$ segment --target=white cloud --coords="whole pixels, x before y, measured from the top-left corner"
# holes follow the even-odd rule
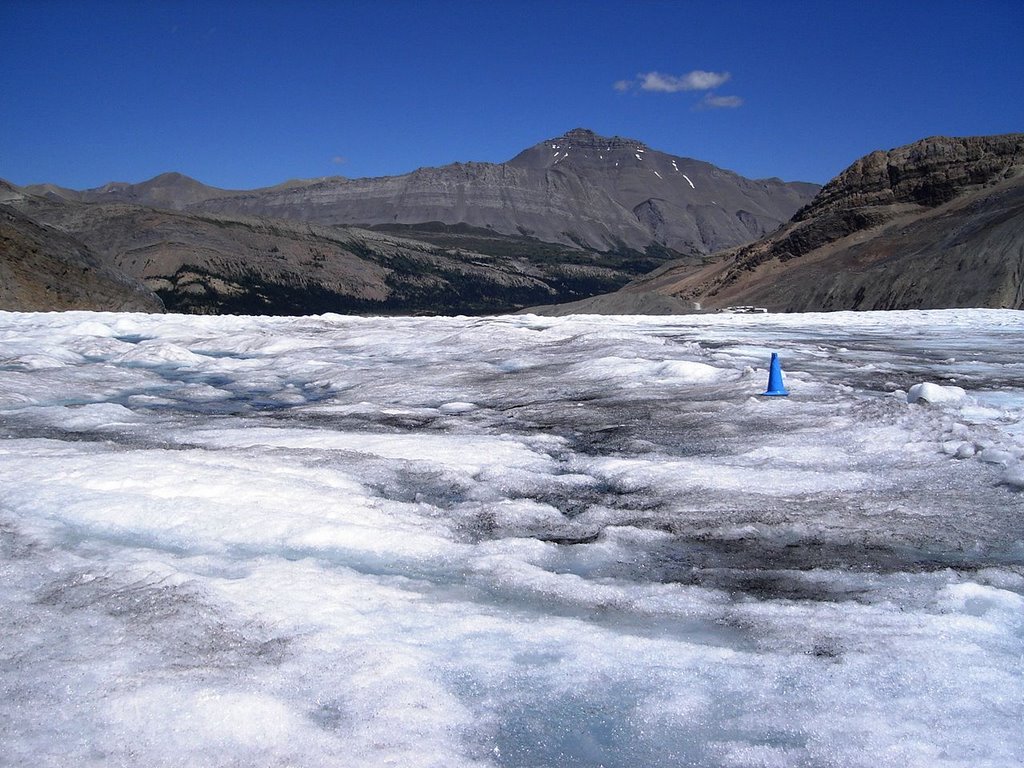
[[[707,90],[717,87],[730,79],[731,74],[727,72],[718,73],[699,70],[695,70],[680,76],[668,75],[657,72],[642,73],[638,75],[639,86],[642,90],[671,93],[686,91]]]
[[[338,155],[332,157],[331,162],[336,165],[342,165],[348,162],[348,158]]]
[[[743,105],[744,101],[741,97],[732,95],[718,96],[711,91],[731,79],[731,72],[714,72],[702,70],[694,70],[681,75],[670,75],[654,71],[639,74],[633,79],[622,79],[613,83],[613,89],[622,94],[636,89],[652,92],[669,93],[706,91],[703,98],[692,107],[696,110],[715,109],[734,109]]]
[[[738,108],[744,103],[742,98],[737,96],[719,96],[711,93],[707,93],[700,103],[701,107],[710,109],[727,108]]]

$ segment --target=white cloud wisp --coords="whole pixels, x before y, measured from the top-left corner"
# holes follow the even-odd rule
[[[708,90],[715,88],[729,80],[732,74],[726,72],[713,72],[701,70],[695,70],[679,76],[665,74],[655,71],[640,73],[632,80],[618,80],[613,86],[615,90],[623,92],[636,88],[647,91],[667,93]]]
[[[639,75],[641,90],[672,93],[683,91],[708,90],[717,87],[730,79],[731,75],[727,72],[718,73],[699,70],[694,70],[680,77],[654,72]]]
[[[698,106],[703,109],[733,109],[742,106],[744,102],[742,98],[734,95],[726,96],[720,96],[712,93],[707,93]]]

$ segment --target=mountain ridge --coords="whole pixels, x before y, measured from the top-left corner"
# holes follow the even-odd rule
[[[107,271],[155,292],[171,312],[300,315],[327,312],[383,314],[447,313],[476,314],[506,310],[542,301],[590,295],[625,284],[631,275],[622,269],[623,257],[607,257],[543,243],[530,243],[527,255],[520,240],[464,231],[424,233],[432,242],[384,232],[285,221],[153,208],[125,202],[79,203],[58,197],[34,195],[0,184],[0,207],[41,229],[60,235],[66,253],[86,252]],[[35,302],[19,307],[16,300],[30,298],[22,291],[14,291],[4,306],[9,309],[38,308]],[[659,263],[657,258],[638,263]]]
[[[416,170],[399,178],[294,180],[259,190],[220,190],[172,172],[139,185],[111,184],[80,194],[86,201],[67,200],[56,187],[39,188],[41,198],[9,185],[0,185],[0,204],[37,223],[51,244],[144,281],[175,310],[287,312],[304,311],[465,312],[513,311],[533,297],[582,300],[552,312],[679,312],[751,305],[777,311],[967,307],[1024,308],[1024,133],[967,137],[934,136],[858,158],[822,188],[789,189],[789,201],[818,189],[783,222],[752,242],[707,253],[707,247],[739,226],[749,233],[768,228],[755,196],[772,190],[771,180],[750,180],[703,162],[660,153],[637,140],[577,129],[527,148],[503,164],[469,162]],[[394,192],[412,223],[403,223],[393,207],[367,229],[332,222],[339,196]],[[709,223],[721,213],[729,224],[698,244],[684,240],[686,227]],[[473,219],[489,210],[512,212],[502,227],[518,222],[514,232],[504,233],[493,221]],[[635,249],[615,234],[618,225],[643,235]],[[555,213],[540,232],[524,225],[551,207]],[[620,286],[633,280],[610,296],[593,295],[601,288]],[[660,242],[689,243],[680,251]],[[362,200],[370,209],[380,199]]]
[[[744,243],[781,225],[818,190],[818,185],[772,179],[751,180],[701,161],[661,153],[634,139],[601,136],[587,129],[576,129],[523,150],[505,163],[470,162],[418,168],[402,175],[351,179],[339,176],[293,181],[253,190],[221,190],[177,173],[163,174],[136,185],[114,183],[64,196],[79,202],[128,202],[172,209],[366,227],[437,222],[469,225],[505,234],[605,252],[625,248],[642,251],[652,243],[684,253],[705,253]],[[60,187],[25,189],[60,196]]]

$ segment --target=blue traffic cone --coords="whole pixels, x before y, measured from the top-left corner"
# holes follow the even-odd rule
[[[789,392],[784,387],[781,368],[778,353],[772,352],[771,359],[769,377],[767,389],[762,396],[788,396]]]

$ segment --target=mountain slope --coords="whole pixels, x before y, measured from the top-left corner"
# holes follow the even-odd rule
[[[622,285],[630,278],[620,268],[592,263],[596,255],[546,244],[532,263],[519,251],[520,241],[504,242],[494,235],[454,233],[455,243],[471,242],[492,250],[493,254],[442,244],[447,234],[437,231],[438,245],[365,230],[324,227],[298,223],[163,210],[120,203],[76,203],[57,198],[20,194],[11,204],[20,217],[50,231],[60,230],[102,260],[109,270],[140,280],[158,294],[170,310],[202,313],[303,314],[326,312],[395,313],[479,313],[505,311],[535,303],[590,295]]]
[[[700,162],[653,151],[637,140],[601,137],[590,131],[577,129],[526,150],[505,164],[458,163],[438,168],[422,168],[403,176],[363,179],[330,178],[309,185],[206,200],[192,207],[207,211],[257,215],[322,223],[366,226],[425,223],[466,224],[504,234],[605,251],[626,247],[642,251],[653,242],[683,253],[704,253],[749,241],[777,227],[813,196],[817,185],[786,184],[778,180],[753,181]]]
[[[23,197],[16,189],[0,180],[0,310],[17,311],[44,311],[82,309],[95,310],[161,312],[164,308],[157,296],[138,281],[107,265],[81,241],[63,232],[41,225],[19,211],[15,206]]]
[[[651,292],[712,309],[735,305],[757,305],[776,311],[966,307],[1024,307],[1024,133],[1002,136],[958,138],[934,137],[886,152],[877,151],[857,161],[823,188],[815,200],[780,230],[755,243],[730,251],[698,267],[691,264],[668,265],[624,288],[614,300],[591,300],[590,311],[623,303]]]
[[[500,234],[601,251],[631,249],[641,253],[653,244],[684,253],[705,253],[749,242],[781,225],[818,190],[817,184],[785,183],[777,179],[750,180],[703,162],[656,152],[637,140],[602,137],[588,130],[578,129],[528,148],[506,163],[458,163],[436,168],[422,168],[402,176],[356,179],[333,177],[248,191],[217,190],[177,174],[165,174],[138,185],[114,184],[64,196],[68,199],[97,202],[128,202],[178,210],[292,220],[318,224],[388,227],[434,223],[468,226]],[[63,191],[51,187],[44,191],[61,196]]]
[[[674,156],[652,149],[633,139],[601,137],[586,129],[576,129],[561,137],[538,144],[514,157],[506,165],[545,178],[547,184],[561,177],[563,186],[578,186],[581,191],[595,190],[592,220],[601,223],[615,221],[611,212],[629,212],[619,224],[624,230],[638,222],[646,237],[677,250],[706,253],[750,241],[776,228],[819,190],[818,184],[786,183],[776,179],[751,180],[701,161]],[[586,233],[594,239],[602,236],[599,229]]]

